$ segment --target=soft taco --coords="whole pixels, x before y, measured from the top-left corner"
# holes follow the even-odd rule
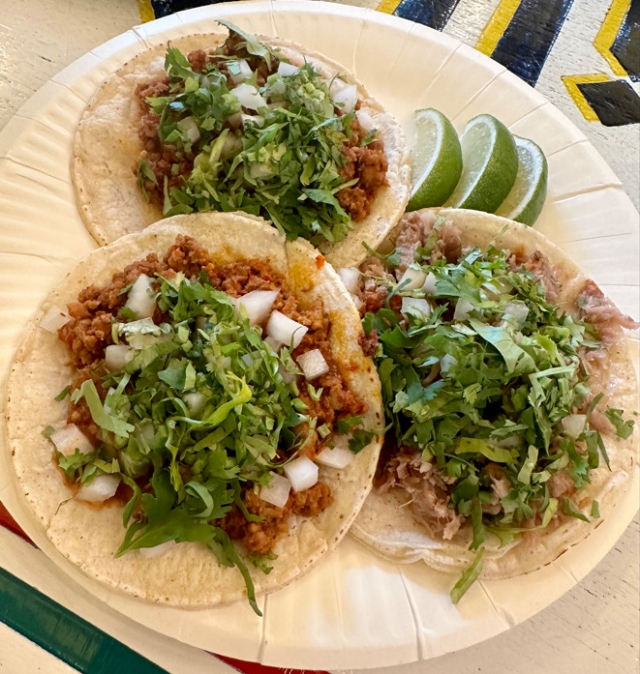
[[[637,464],[638,435],[632,420],[638,409],[637,384],[623,329],[637,328],[562,251],[533,229],[493,216],[464,210],[420,211],[403,216],[384,253],[364,261],[350,288],[361,307],[369,354],[374,355],[381,381],[388,428],[372,492],[351,530],[356,538],[390,560],[409,563],[421,560],[441,571],[464,571],[451,596],[456,602],[477,577],[504,578],[534,570],[547,564],[587,536],[606,517],[627,486]]]
[[[375,248],[401,216],[409,195],[410,169],[402,131],[398,124],[348,71],[328,58],[281,39],[251,36],[226,23],[230,33],[192,35],[144,51],[108,78],[93,97],[83,115],[74,141],[72,175],[80,210],[87,227],[99,243],[105,244],[167,216],[181,213],[240,210],[265,217],[290,239],[305,238],[320,246],[329,261],[340,266],[358,264],[366,254],[361,241]]]
[[[359,346],[363,334],[358,315],[335,271],[307,241],[288,242],[265,221],[246,214],[176,215],[91,253],[52,293],[33,320],[9,374],[4,433],[20,491],[57,550],[89,575],[116,589],[156,602],[187,606],[211,606],[247,595],[256,609],[254,594],[274,591],[307,571],[344,536],[369,491],[381,442],[381,396],[375,367]]]

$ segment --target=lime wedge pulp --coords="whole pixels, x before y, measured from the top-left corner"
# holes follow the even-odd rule
[[[496,214],[528,225],[533,225],[541,211],[546,197],[547,187],[548,166],[546,158],[539,146],[529,139],[515,137],[516,146],[519,163],[518,170],[515,182],[511,190],[503,202],[496,211]]]
[[[462,169],[462,152],[458,136],[451,122],[440,111],[431,108],[415,111],[416,141],[411,153],[413,186],[412,195],[407,207],[408,211],[442,205],[452,193],[460,177]]]
[[[514,184],[518,168],[518,157],[514,140],[510,132],[499,120],[488,114],[481,114],[468,121],[461,139],[463,169],[460,181],[444,206],[471,209],[493,213],[504,200]]]

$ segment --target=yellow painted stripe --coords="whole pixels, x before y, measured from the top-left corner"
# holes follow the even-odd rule
[[[155,19],[155,14],[153,8],[151,4],[151,0],[137,0],[137,2],[139,13],[142,23],[146,23]]]
[[[501,0],[499,4],[484,29],[476,45],[476,49],[489,56],[493,53],[500,39],[509,25],[516,11],[520,4],[521,0]]]
[[[377,11],[389,14],[393,14],[399,5],[402,0],[384,0],[377,6]]]
[[[587,100],[577,85],[585,83],[605,82],[611,80],[605,73],[597,73],[599,74],[584,75],[562,76],[562,79],[572,99],[586,120],[592,122],[598,122],[599,118],[589,104]]]
[[[623,21],[630,8],[631,0],[612,0],[612,3],[603,22],[599,31],[594,40],[594,45],[598,51],[608,63],[613,73],[618,76],[626,76],[627,72],[610,50],[619,31]]]

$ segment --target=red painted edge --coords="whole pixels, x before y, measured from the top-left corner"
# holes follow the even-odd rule
[[[247,662],[213,654],[211,654],[232,667],[242,674],[329,674],[326,672],[317,672],[309,670],[303,670],[283,669],[266,666],[256,663]],[[30,544],[35,546],[31,540],[12,517],[4,505],[0,501],[0,525],[15,534],[21,537]]]

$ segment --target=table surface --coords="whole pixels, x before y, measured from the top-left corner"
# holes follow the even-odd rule
[[[468,649],[422,663],[369,671],[403,674],[541,674],[551,670],[571,674],[629,674],[638,671],[640,631],[639,552],[640,518],[636,518],[606,558],[570,592],[533,618],[499,636]],[[60,70],[92,48],[149,17],[150,5],[144,0],[22,0],[17,3],[4,3],[0,24],[0,131],[31,94]],[[637,123],[604,127],[581,98],[572,94],[570,77],[599,72],[599,81],[621,79],[617,67],[594,48],[595,41],[611,28],[612,14],[628,9],[631,0],[604,2],[594,0],[537,3],[541,5],[570,7],[535,87],[561,109],[587,136],[617,173],[637,209],[640,197],[639,160],[640,136]],[[491,36],[488,26],[500,18],[500,12],[519,4],[505,0],[464,0],[441,3],[385,0],[381,3],[357,0],[353,3],[425,21],[416,7],[437,7],[445,31],[472,45],[486,48]],[[61,674],[75,671],[0,622],[0,673],[13,674],[41,671],[53,674]],[[223,674],[233,670],[213,658],[200,660],[195,670]],[[638,90],[638,83],[622,78],[632,90]],[[163,4],[156,0],[156,10]]]

